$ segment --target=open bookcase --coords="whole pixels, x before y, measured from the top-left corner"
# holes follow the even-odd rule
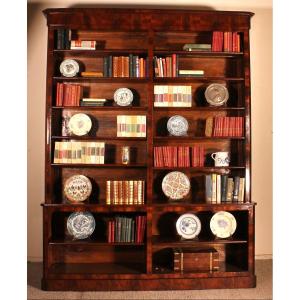
[[[256,282],[254,263],[254,203],[251,199],[251,149],[249,32],[252,13],[246,12],[95,8],[45,9],[48,29],[46,107],[45,180],[45,200],[43,204],[43,249],[44,261],[42,287],[46,290],[140,290],[173,289],[239,288],[255,287]],[[170,248],[213,247],[219,254],[219,269],[214,271],[174,271]],[[125,87],[133,91],[134,99],[131,106],[117,106],[113,100],[103,106],[57,105],[57,87],[59,83],[80,85],[82,89],[81,97],[113,99],[114,92],[119,88]],[[245,178],[243,201],[213,203],[206,200],[205,174],[225,174],[232,177]],[[56,142],[72,142],[105,142],[105,163],[60,161],[55,160]],[[200,146],[204,148],[205,161],[201,166],[182,166],[158,165],[154,158],[154,148],[163,146],[189,147]],[[145,232],[138,242],[134,239],[129,242],[108,242],[108,220],[121,216],[134,219],[138,216],[145,216]],[[125,204],[107,204],[107,181],[144,180],[144,200]],[[189,86],[191,90],[191,107],[155,107],[154,86]],[[187,175],[191,183],[191,190],[182,202],[168,201],[161,188],[163,177],[170,171],[181,171]],[[86,210],[94,215],[96,224],[95,231],[88,239],[74,240],[67,234],[66,223],[70,213]],[[211,44],[214,31],[225,32],[237,32],[239,37],[239,48],[234,51],[184,51],[183,44]],[[92,192],[89,199],[80,204],[69,203],[65,198],[63,190],[65,181],[74,174],[86,175],[92,181]],[[143,59],[143,70],[139,76],[112,76],[107,68],[107,57],[131,55]],[[238,135],[230,134],[206,136],[204,126],[207,119],[217,117],[243,117],[243,133]],[[215,212],[228,211],[236,218],[237,228],[231,238],[217,240],[210,230],[210,220]],[[119,115],[147,117],[145,137],[117,137],[117,119]],[[92,120],[92,129],[86,136],[62,135],[63,117],[85,112]],[[201,221],[202,229],[197,239],[187,241],[180,239],[176,231],[176,221],[183,213],[194,213]],[[67,28],[72,40],[93,40],[97,42],[96,50],[83,50],[57,49],[57,32]],[[204,70],[204,75],[191,77],[168,73],[163,77],[159,76],[155,58],[177,57],[173,68],[182,69]],[[209,106],[204,97],[205,88],[211,83],[220,83],[227,86],[230,98],[224,106]],[[80,63],[80,72],[102,72],[106,76],[88,77],[81,76],[65,77],[60,74],[59,66],[64,59],[74,59]],[[188,120],[189,128],[186,136],[168,136],[167,120],[174,115],[180,115]],[[228,151],[232,157],[229,167],[215,167],[209,154],[218,151]],[[121,164],[121,146],[129,146],[133,151],[130,164]],[[121,70],[122,75],[128,75],[128,70]]]

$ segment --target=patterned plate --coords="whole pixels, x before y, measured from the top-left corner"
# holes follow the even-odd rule
[[[229,97],[229,94],[227,89],[225,85],[214,83],[216,84],[211,84],[206,88],[205,93],[205,97],[208,103],[214,106],[220,106],[226,103]]]
[[[189,193],[190,189],[190,183],[189,179],[184,173],[176,171],[175,171],[168,173],[164,178],[162,182],[162,189],[165,195],[171,199],[169,200],[177,200],[182,199]]]
[[[177,115],[175,115],[170,118],[167,123],[167,129],[170,134],[174,136],[183,136],[187,134],[188,128],[188,122],[184,117]]]
[[[68,77],[72,77],[76,76],[79,71],[79,66],[78,62],[72,59],[65,59],[60,65],[60,71],[63,76]]]
[[[92,214],[88,212],[74,212],[68,217],[67,224],[67,229],[70,235],[72,235],[74,239],[83,239],[87,238],[94,232],[95,228],[96,225],[95,220]]]
[[[120,106],[128,106],[132,103],[133,99],[133,94],[131,90],[127,88],[120,88],[116,90],[114,94],[114,101]]]
[[[89,116],[85,114],[81,113],[80,113],[73,115],[70,119],[68,124],[70,132],[78,136],[82,136],[86,134],[90,131],[92,126],[92,122]]]
[[[217,236],[219,238],[227,238],[231,236],[232,236],[236,229],[237,225],[237,223],[235,217],[230,213],[225,211],[221,211],[216,213],[215,213],[211,219],[210,224],[210,228],[213,234]]]
[[[181,236],[186,239],[192,239],[194,238],[200,233],[201,229],[201,223],[199,219],[196,215],[188,213],[189,214],[184,214],[179,217],[176,223],[176,227],[177,233]]]
[[[83,175],[74,175],[66,180],[64,187],[64,193],[67,199],[72,202],[81,202],[86,200],[90,195],[92,191],[92,186],[91,182],[88,177],[87,177]]]

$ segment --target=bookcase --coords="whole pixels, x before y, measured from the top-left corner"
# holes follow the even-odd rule
[[[251,198],[251,130],[249,29],[252,12],[181,10],[95,8],[64,8],[60,9],[46,9],[44,13],[47,19],[48,34],[46,100],[45,183],[45,199],[43,205],[43,268],[42,289],[49,290],[144,290],[242,288],[255,287],[256,281],[254,265],[255,203]],[[120,106],[110,100],[105,106],[57,105],[57,87],[59,83],[80,85],[82,90],[80,97],[113,99],[114,92],[120,88],[127,88],[133,91],[133,101],[130,106]],[[173,260],[171,249],[199,248],[213,247],[218,254],[219,266],[217,270],[176,272],[172,267]],[[244,178],[243,200],[238,202],[208,202],[206,196],[205,177],[211,174],[218,174]],[[55,163],[56,142],[105,142],[104,163],[61,161]],[[175,166],[166,164],[158,165],[154,158],[154,148],[167,146],[180,147],[204,147],[204,160],[201,165]],[[138,217],[145,217],[144,232],[137,242],[134,238],[128,242],[108,242],[108,222],[117,217],[126,217],[136,221]],[[143,201],[107,203],[107,181],[139,181],[144,181]],[[178,90],[177,86],[188,86],[191,91],[190,107],[154,106],[156,86],[168,86]],[[189,194],[181,201],[169,201],[162,189],[162,179],[171,171],[181,171],[189,178],[191,186]],[[67,218],[74,212],[89,212],[95,217],[95,230],[89,238],[76,240],[69,237],[66,227]],[[92,192],[87,200],[79,204],[70,203],[64,197],[64,186],[66,179],[77,174],[84,175],[92,181]],[[218,117],[243,117],[243,132],[239,135],[206,135],[206,119]],[[210,229],[210,221],[215,212],[228,211],[236,218],[237,228],[233,235],[225,239],[215,238]],[[117,137],[117,116],[146,116],[145,137]],[[84,136],[62,135],[62,118],[78,113],[88,114],[92,121],[92,129]],[[190,51],[183,50],[184,44],[212,44],[214,32],[233,32],[238,34],[238,48],[225,49],[222,42],[220,51],[213,49]],[[177,234],[175,224],[178,217],[186,213],[194,213],[201,221],[201,231],[197,238],[192,240],[183,240]],[[204,90],[212,83],[224,84],[230,93],[225,106],[209,106],[205,99]],[[71,40],[96,40],[96,50],[71,49],[58,46],[58,31],[66,30]],[[134,70],[129,66],[130,70],[122,69],[118,71],[114,63],[108,67],[109,57],[130,57],[139,57],[135,62],[143,65],[139,75],[129,76]],[[167,120],[174,115],[180,115],[188,121],[188,133],[184,136],[169,136],[167,129]],[[80,63],[80,72],[74,77],[65,77],[60,74],[60,63],[66,59],[74,59]],[[228,151],[232,157],[228,167],[215,167],[210,156],[214,151]],[[122,164],[121,151],[122,146],[129,146],[132,151],[130,164]],[[162,58],[173,71],[160,74],[158,68],[165,66],[155,64],[156,58]],[[201,76],[178,76],[178,70],[204,70]],[[98,77],[81,76],[81,72],[103,72]]]

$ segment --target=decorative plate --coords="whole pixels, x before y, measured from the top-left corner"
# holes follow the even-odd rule
[[[79,71],[79,66],[78,62],[72,59],[65,59],[60,65],[60,71],[63,76],[68,77],[72,77],[76,76]]]
[[[72,134],[74,134],[78,136],[82,136],[88,133],[90,130],[92,126],[92,122],[89,116],[85,114],[81,113],[79,113],[72,116],[69,121],[69,130],[70,130]]]
[[[132,103],[133,99],[133,94],[131,90],[127,88],[120,88],[116,90],[114,94],[114,101],[120,106],[128,106]]]
[[[213,83],[215,84],[211,84],[206,88],[205,93],[205,95],[206,101],[210,104],[214,106],[220,106],[226,103],[229,97],[229,94],[227,88],[223,84]]]
[[[210,228],[213,234],[219,238],[227,238],[231,236],[235,232],[237,225],[237,223],[235,217],[230,213],[225,211],[221,211],[216,213],[215,213],[211,219],[210,224]]]
[[[193,239],[200,233],[201,229],[201,223],[198,217],[197,216],[193,214],[187,213],[188,214],[184,214],[179,217],[176,223],[176,227],[177,233],[185,239]]]
[[[67,199],[72,202],[81,202],[86,200],[90,195],[92,191],[92,186],[91,182],[88,177],[87,177],[83,175],[74,175],[72,176],[66,180],[64,187],[64,193]]]
[[[190,181],[189,179],[184,173],[176,171],[175,171],[168,173],[164,178],[162,182],[162,189],[165,195],[171,199],[169,200],[178,200],[183,198],[189,193],[190,189]]]
[[[184,117],[177,115],[175,115],[170,118],[167,123],[167,129],[171,135],[176,136],[183,136],[187,134],[188,128],[188,122]]]
[[[88,212],[74,212],[68,217],[67,224],[67,229],[70,235],[72,235],[74,239],[83,239],[87,238],[94,232],[95,228],[96,225],[95,220],[92,214]]]

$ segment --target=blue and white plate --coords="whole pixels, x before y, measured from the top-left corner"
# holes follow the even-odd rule
[[[67,224],[67,229],[70,235],[75,239],[83,239],[87,238],[94,232],[96,224],[93,215],[89,212],[74,212],[68,217]]]
[[[187,134],[188,128],[188,121],[183,117],[179,115],[175,115],[170,118],[167,123],[167,129],[171,136],[184,136]]]
[[[231,236],[232,236],[236,229],[237,225],[237,223],[235,217],[230,213],[225,211],[221,211],[216,213],[215,213],[211,219],[210,224],[210,228],[212,232],[216,237],[221,238],[227,238]]]

